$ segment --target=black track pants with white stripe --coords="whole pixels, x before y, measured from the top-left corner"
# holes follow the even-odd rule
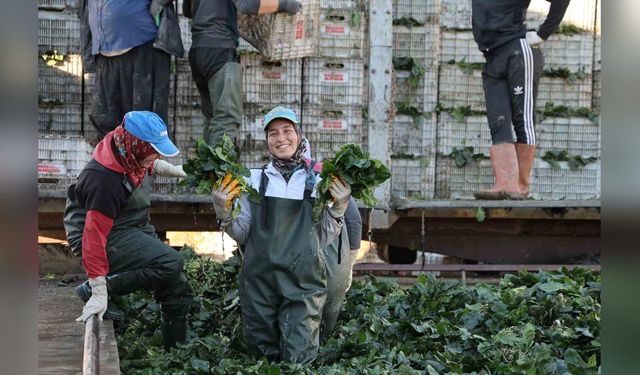
[[[513,133],[515,133],[517,143],[530,144],[536,144],[536,138],[534,126],[535,120],[535,103],[538,91],[538,85],[542,73],[544,61],[542,53],[539,48],[531,48],[524,38],[513,40],[498,48],[486,57],[486,62],[482,76],[487,109],[487,115],[493,144],[514,143]]]

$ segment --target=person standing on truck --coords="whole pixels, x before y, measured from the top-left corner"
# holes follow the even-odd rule
[[[166,124],[156,113],[145,111],[133,111],[126,114],[121,124],[105,136],[94,149],[91,160],[80,173],[76,183],[69,188],[63,221],[69,245],[76,255],[80,255],[89,280],[75,289],[79,296],[86,303],[78,321],[86,321],[92,314],[97,314],[98,318],[109,317],[108,300],[109,295],[123,295],[139,290],[153,290],[155,298],[161,304],[164,346],[167,350],[186,339],[187,329],[186,314],[192,302],[193,296],[184,273],[182,255],[156,237],[154,228],[149,222],[150,202],[146,177],[148,173],[163,172],[159,158],[175,156],[179,151],[168,137]]]
[[[125,113],[134,110],[148,110],[156,113],[167,123],[170,80],[171,54],[182,58],[184,52],[176,14],[171,0],[134,0],[128,1],[80,0],[80,9],[81,47],[83,67],[84,72],[95,72],[93,101],[89,118],[102,137],[119,125]]]
[[[250,355],[257,357],[265,356],[269,361],[284,361],[310,364],[318,354],[320,324],[323,306],[327,297],[327,261],[323,248],[336,241],[343,227],[344,217],[351,194],[350,184],[338,178],[333,180],[329,190],[334,200],[322,213],[318,222],[312,221],[312,208],[320,178],[306,163],[304,157],[305,150],[298,118],[290,108],[276,107],[265,115],[263,122],[271,162],[259,169],[252,169],[247,182],[259,192],[260,202],[250,202],[246,194],[239,196],[240,211],[236,218],[231,217],[234,207],[226,207],[226,202],[235,197],[231,192],[235,182],[220,186],[213,191],[214,209],[222,228],[235,240],[244,247],[243,263],[238,282],[245,342]]]
[[[524,199],[529,194],[529,180],[536,151],[535,118],[535,103],[544,62],[540,46],[556,29],[562,20],[570,0],[548,0],[551,4],[546,18],[537,31],[527,31],[525,20],[530,0],[472,0],[472,26],[474,38],[486,61],[482,73],[488,120],[493,145],[490,148],[490,157],[495,177],[495,183],[492,189],[477,191],[473,195],[478,199]],[[515,144],[513,134],[514,130],[516,135]]]
[[[238,53],[239,37],[237,13],[252,14],[284,13],[295,15],[301,9],[301,4],[295,0],[217,0],[213,1],[197,0],[184,0],[182,6],[183,14],[192,20],[192,41],[189,58],[192,75],[201,98],[201,110],[205,118],[203,138],[210,144],[216,144],[225,133],[234,140],[241,125],[243,109],[242,82],[242,71]]]
[[[338,239],[324,248],[328,271],[327,280],[327,298],[323,308],[320,329],[320,342],[325,342],[333,331],[343,305],[346,294],[351,285],[353,269],[361,245],[362,231],[362,218],[354,198],[350,197],[344,216],[344,222],[346,226],[342,230]],[[305,149],[304,157],[306,162],[316,174],[320,174],[322,170],[322,162],[316,161],[311,158],[309,141],[305,137],[303,141]],[[345,248],[348,243],[349,249]]]

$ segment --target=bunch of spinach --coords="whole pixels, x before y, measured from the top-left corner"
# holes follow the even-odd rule
[[[381,184],[391,177],[390,171],[381,161],[370,158],[369,152],[363,151],[361,147],[355,144],[346,144],[337,152],[334,158],[323,161],[323,165],[320,177],[323,179],[317,187],[317,197],[314,203],[313,210],[313,217],[315,221],[319,220],[322,211],[332,199],[329,189],[333,177],[339,177],[351,185],[351,195],[355,198],[360,200],[368,207],[373,208],[377,201],[373,194],[374,188]]]
[[[225,134],[219,142],[215,145],[211,145],[201,138],[197,140],[195,151],[196,156],[187,160],[183,167],[187,177],[178,183],[183,186],[195,187],[197,193],[202,194],[209,193],[225,179],[225,185],[230,180],[235,180],[234,184],[237,184],[240,193],[248,193],[253,200],[257,196],[257,192],[245,181],[244,177],[250,176],[249,169],[238,161],[239,155],[231,138]],[[240,205],[236,205],[232,214],[235,217],[239,213]]]
[[[138,292],[114,299],[126,312],[124,321],[116,326],[122,373],[133,375],[190,374],[369,374],[538,374],[597,374],[600,366],[601,273],[579,268],[548,272],[521,272],[504,276],[498,284],[480,284],[465,286],[457,281],[441,281],[430,275],[420,275],[413,286],[404,289],[395,280],[370,278],[354,282],[346,297],[344,308],[332,336],[322,344],[318,357],[311,366],[283,363],[269,363],[263,359],[252,359],[246,353],[242,332],[237,282],[242,258],[234,256],[222,263],[194,256],[192,249],[182,248],[187,276],[196,300],[188,314],[189,332],[186,343],[166,353],[162,348],[160,305],[146,292]]]

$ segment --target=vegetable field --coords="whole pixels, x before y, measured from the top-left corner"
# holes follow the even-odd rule
[[[321,346],[321,352],[311,368],[292,364],[277,364],[251,359],[245,354],[236,282],[241,260],[237,255],[222,264],[197,257],[191,249],[184,247],[185,267],[197,299],[190,314],[190,332],[187,344],[168,353],[163,350],[160,329],[160,307],[148,293],[139,292],[119,298],[118,302],[127,312],[127,319],[116,326],[122,372],[126,374],[427,374],[597,374],[600,366],[600,307],[601,277],[599,273],[578,268],[570,271],[532,273],[526,272],[506,276],[496,285],[480,284],[465,286],[456,281],[442,281],[422,274],[410,288],[402,288],[394,281],[373,278],[355,282],[348,293],[345,307],[332,337]]]

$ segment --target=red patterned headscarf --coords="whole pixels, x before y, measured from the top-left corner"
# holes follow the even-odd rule
[[[141,166],[141,162],[149,156],[157,152],[150,143],[140,140],[124,129],[123,125],[119,125],[114,131],[113,136],[114,142],[118,150],[120,160],[127,173],[132,179],[135,185],[138,186],[144,178],[147,171]]]

